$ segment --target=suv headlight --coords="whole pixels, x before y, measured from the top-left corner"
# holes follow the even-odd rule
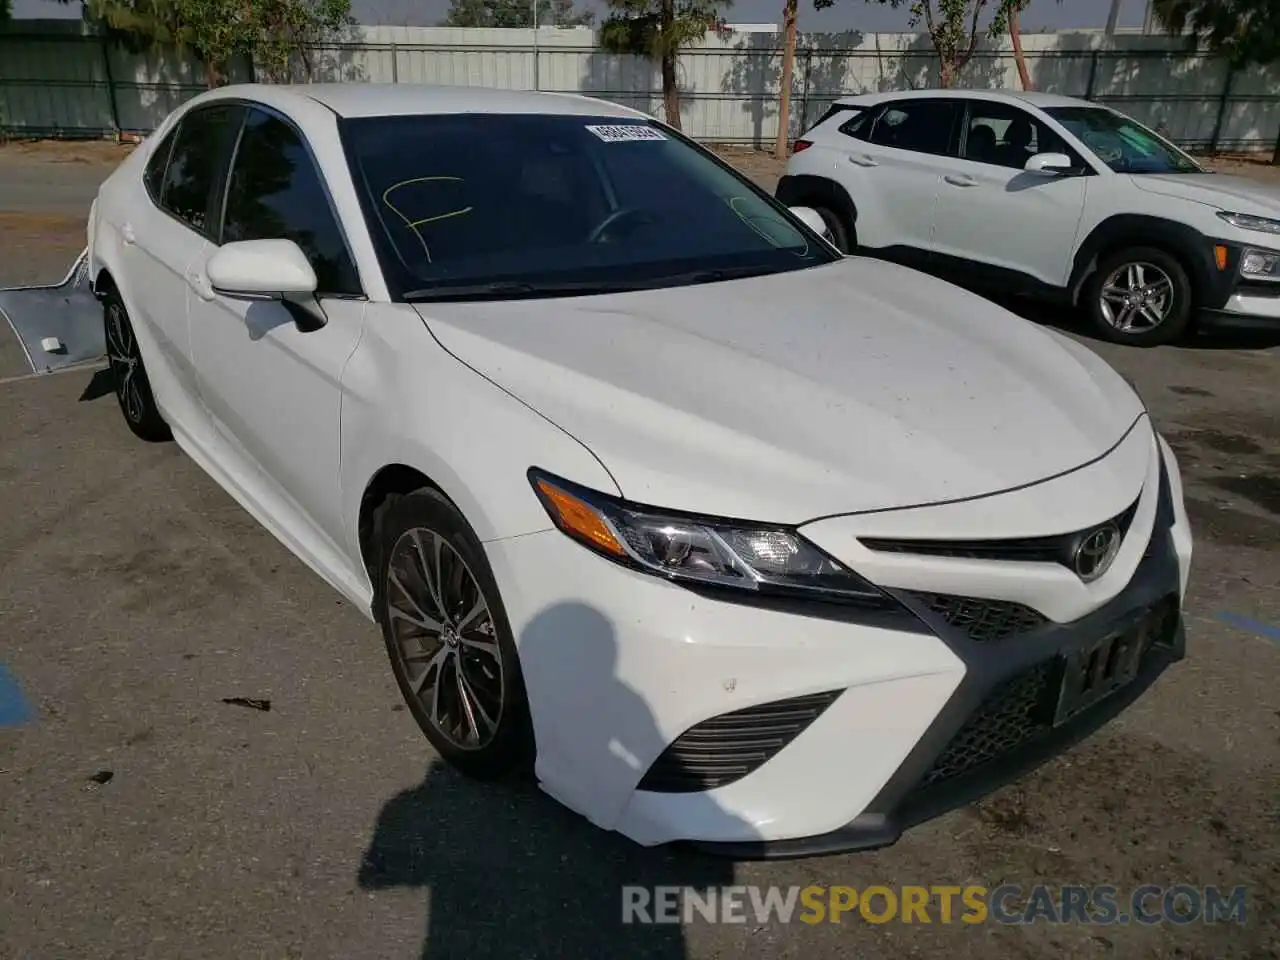
[[[1223,211],[1219,211],[1216,216],[1239,229],[1258,232],[1280,235],[1280,220],[1246,214]]]
[[[879,606],[892,602],[880,590],[824,553],[793,530],[783,527],[689,515],[640,506],[573,484],[534,468],[529,471],[529,480],[552,521],[565,534],[604,557],[637,570],[672,580],[763,593],[798,595]]]
[[[1246,248],[1241,255],[1240,268],[1240,276],[1254,280],[1280,281],[1280,252],[1250,248]]]

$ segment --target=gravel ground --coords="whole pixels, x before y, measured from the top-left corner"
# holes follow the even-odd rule
[[[643,850],[591,828],[538,794],[473,787],[443,771],[399,704],[375,631],[260,528],[172,445],[141,445],[125,430],[103,377],[92,370],[0,383],[0,691],[16,680],[35,715],[29,724],[0,730],[0,956],[20,958],[441,957],[870,958],[1276,958],[1280,946],[1280,644],[1273,633],[1280,624],[1280,351],[1273,342],[1218,339],[1142,352],[1090,344],[1133,380],[1182,459],[1197,548],[1188,607],[1190,654],[1128,712],[1084,744],[985,801],[914,830],[895,847],[872,854],[773,864],[735,864]],[[1246,925],[998,926],[884,924],[620,926],[620,884],[970,884],[1248,885]],[[32,148],[22,157],[0,150],[0,284],[58,279],[83,244],[83,210],[104,162],[56,162],[57,148]],[[731,158],[769,187],[771,160],[731,151]],[[224,703],[230,697],[270,698],[268,713]],[[1070,316],[1031,311],[1030,318],[1071,327]],[[0,364],[12,348],[0,330]]]

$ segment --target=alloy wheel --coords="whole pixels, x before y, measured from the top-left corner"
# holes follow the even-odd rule
[[[505,700],[503,668],[494,621],[486,598],[467,562],[443,536],[431,530],[417,527],[405,531],[393,545],[387,570],[385,593],[393,654],[399,659],[405,681],[425,716],[440,734],[459,749],[474,751],[490,745],[499,728]]]
[[[1103,318],[1116,330],[1131,334],[1153,330],[1164,323],[1174,306],[1175,290],[1173,281],[1165,271],[1151,263],[1135,262],[1121,265],[1110,274],[1101,286],[1099,307]]]
[[[107,352],[109,364],[114,378],[116,394],[127,418],[134,423],[140,423],[145,415],[144,399],[139,384],[141,361],[133,332],[120,303],[110,303],[107,308]]]

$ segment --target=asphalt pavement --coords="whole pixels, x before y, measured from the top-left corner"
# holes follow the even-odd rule
[[[1133,380],[1181,458],[1197,544],[1188,607],[1189,655],[1127,713],[1071,752],[981,803],[915,829],[893,848],[870,854],[768,864],[738,863],[639,847],[591,827],[534,790],[470,785],[440,765],[399,702],[377,631],[245,514],[173,444],[143,445],[127,431],[101,369],[23,378],[6,331],[0,331],[0,800],[0,956],[19,958],[372,958],[449,957],[852,958],[1274,958],[1280,950],[1280,413],[1280,340],[1215,340],[1142,352],[1090,343]],[[1248,886],[1244,924],[998,925],[871,923],[852,915],[839,924],[765,923],[623,926],[622,885],[730,885],[1046,884]],[[0,162],[0,207],[24,216],[0,215],[0,284],[59,279],[82,244],[86,184],[105,170],[59,182],[48,166]]]

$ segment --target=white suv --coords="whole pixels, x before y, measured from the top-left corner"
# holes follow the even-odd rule
[[[1246,178],[1211,173],[1164,138],[1114,110],[1091,102],[1046,94],[984,91],[912,91],[841,98],[797,143],[776,195],[784,204],[816,208],[840,249],[896,260],[972,285],[1083,306],[1101,335],[1116,342],[1147,346],[1174,341],[1201,319],[1280,326],[1280,190]]]

